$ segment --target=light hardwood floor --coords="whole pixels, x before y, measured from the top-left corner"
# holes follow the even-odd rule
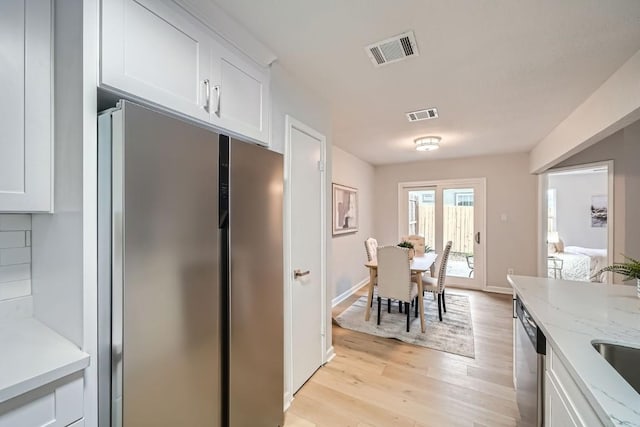
[[[406,426],[415,427],[438,426],[515,426],[519,416],[512,381],[512,305],[510,296],[454,289],[450,292],[469,294],[475,338],[475,359],[469,358],[368,335],[333,326],[333,340],[336,356],[330,363],[319,369],[297,394],[285,417],[285,427],[336,426]],[[363,292],[362,290],[332,310],[335,316],[347,307]]]

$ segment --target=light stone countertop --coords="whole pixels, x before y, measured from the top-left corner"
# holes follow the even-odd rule
[[[567,366],[572,377],[604,424],[608,426],[640,426],[640,396],[591,345],[592,340],[616,343],[640,348],[640,299],[636,295],[636,286],[613,285],[590,283],[521,276],[508,276],[508,280],[560,358]]]
[[[0,322],[0,403],[66,376],[82,370],[89,365],[89,355],[81,350],[74,344],[61,336],[34,318],[17,318],[2,318]]]

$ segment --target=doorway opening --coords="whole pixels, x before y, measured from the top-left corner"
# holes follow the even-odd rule
[[[589,282],[609,283],[610,275],[606,273],[598,274],[599,270],[611,263],[613,243],[613,161],[603,162],[550,170],[543,175],[541,189],[542,212],[539,275],[550,278]]]

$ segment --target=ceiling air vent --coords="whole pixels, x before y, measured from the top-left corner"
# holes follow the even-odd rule
[[[378,67],[390,63],[399,61],[419,54],[415,38],[413,31],[407,32],[367,46],[365,49],[374,66]]]
[[[438,118],[438,113],[436,108],[431,108],[427,109],[419,110],[406,113],[407,118],[411,122]]]

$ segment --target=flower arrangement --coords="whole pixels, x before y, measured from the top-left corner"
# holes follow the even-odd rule
[[[414,244],[408,241],[403,241],[397,244],[398,247],[402,247],[412,249],[414,249]]]
[[[413,243],[405,240],[406,241],[402,241],[396,245],[399,247],[406,248],[410,249],[409,250],[409,259],[413,259],[415,255],[415,252]]]

